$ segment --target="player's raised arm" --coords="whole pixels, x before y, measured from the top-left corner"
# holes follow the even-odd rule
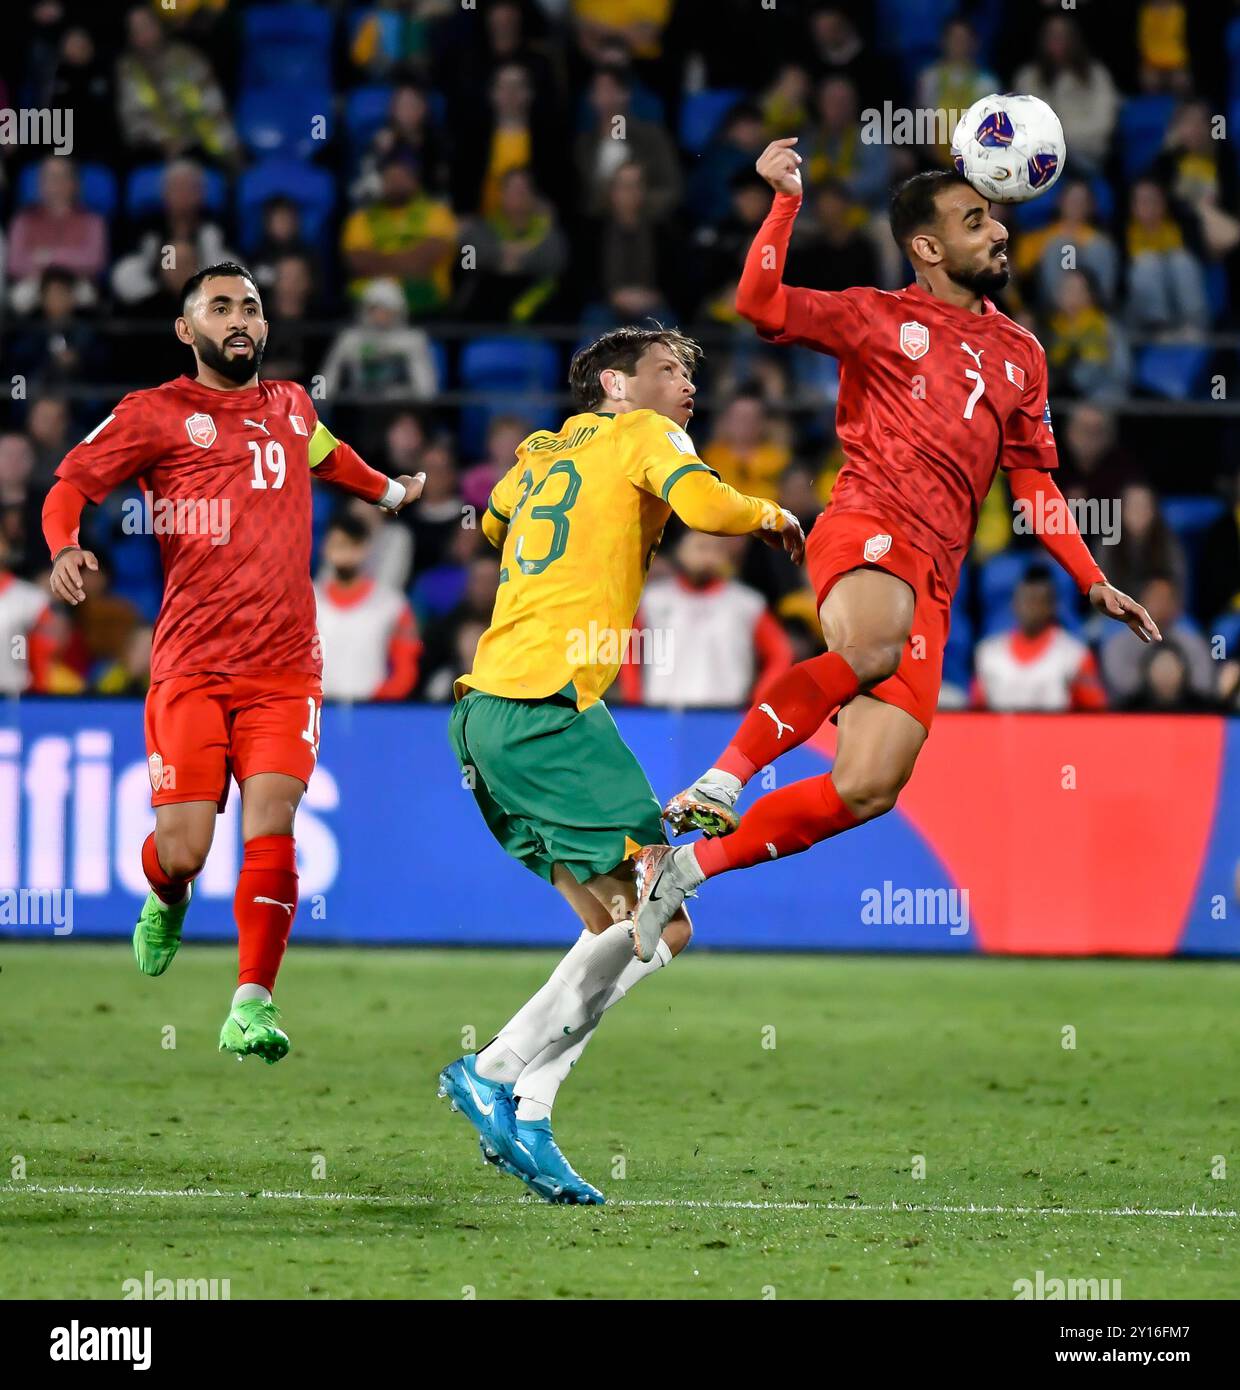
[[[367,465],[350,445],[336,439],[321,421],[316,422],[309,446],[309,465],[317,479],[334,484],[344,490],[392,512],[398,512],[420,496],[425,480],[425,474],[403,475],[393,479]]]

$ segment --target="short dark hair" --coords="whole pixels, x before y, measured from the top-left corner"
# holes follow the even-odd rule
[[[1049,566],[1041,561],[1034,561],[1027,566],[1019,582],[1024,586],[1054,586],[1054,576]]]
[[[370,537],[370,531],[365,522],[346,511],[335,513],[328,526],[327,533],[339,532],[356,543],[365,543]]]
[[[890,204],[890,222],[892,234],[898,245],[907,252],[910,241],[917,232],[933,224],[938,216],[936,198],[943,189],[955,186],[972,187],[960,173],[947,170],[923,171],[906,179],[895,188]]]
[[[606,333],[573,355],[568,374],[569,386],[575,401],[585,410],[591,410],[605,398],[599,376],[603,370],[618,370],[627,373],[634,372],[640,358],[653,345],[662,344],[672,351],[691,376],[703,356],[699,343],[674,328],[665,328],[656,323],[652,328],[625,326]]]
[[[181,298],[183,314],[189,301],[205,281],[211,278],[228,277],[236,276],[247,279],[257,286],[254,275],[248,268],[236,262],[224,261],[202,268],[188,278],[183,288]]]

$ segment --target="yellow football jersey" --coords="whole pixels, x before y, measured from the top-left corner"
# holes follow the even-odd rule
[[[535,432],[517,448],[517,463],[493,489],[482,527],[491,541],[502,546],[500,581],[490,627],[480,639],[472,671],[455,682],[458,699],[468,688],[518,700],[540,698],[563,691],[574,694],[579,710],[596,703],[614,680],[624,658],[645,578],[671,510],[667,498],[681,477],[692,472],[711,472],[697,455],[691,439],[671,420],[649,409],[625,413],[587,412],[571,416],[557,433]]]

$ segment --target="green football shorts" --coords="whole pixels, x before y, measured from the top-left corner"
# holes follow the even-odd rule
[[[449,723],[450,741],[489,828],[507,853],[550,882],[554,863],[563,864],[580,883],[615,869],[642,844],[665,843],[660,805],[640,764],[621,738],[610,712],[601,700],[580,713],[571,697],[561,694],[538,700],[509,699],[472,690],[454,706]]]

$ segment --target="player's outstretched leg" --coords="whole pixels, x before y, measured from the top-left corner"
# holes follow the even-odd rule
[[[132,941],[135,958],[139,969],[148,976],[159,976],[167,970],[180,946],[184,921],[192,894],[192,878],[200,869],[210,844],[215,806],[208,807],[208,818],[194,814],[200,803],[185,803],[158,809],[157,830],[145,839],[141,852],[143,869],[151,888],[136,925]],[[176,871],[169,873],[160,861],[156,837],[163,830],[167,831],[161,837],[170,847],[166,852]]]

